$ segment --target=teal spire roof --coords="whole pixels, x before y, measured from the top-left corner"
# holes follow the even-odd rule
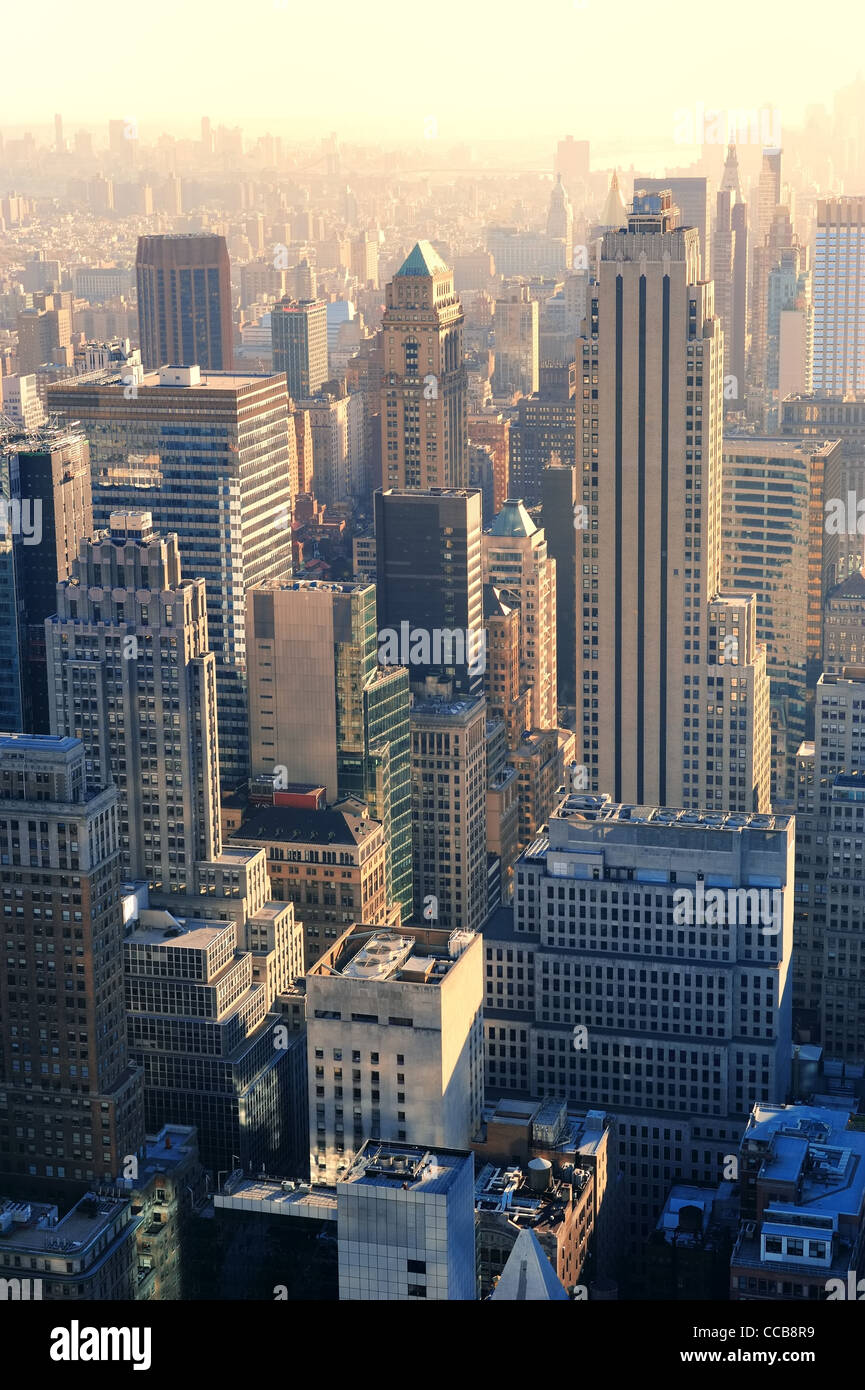
[[[528,537],[534,534],[538,528],[532,520],[521,499],[507,499],[488,530],[490,535],[502,537]]]
[[[449,272],[449,268],[435,250],[429,241],[422,240],[417,242],[400,269],[396,272],[398,276],[410,276],[427,277],[443,272]]]

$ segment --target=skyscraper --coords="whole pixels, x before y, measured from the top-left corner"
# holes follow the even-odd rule
[[[416,919],[426,918],[452,930],[477,930],[487,916],[486,799],[486,704],[482,695],[479,699],[418,701],[411,708],[412,837],[414,874],[414,910]]]
[[[826,199],[818,202],[813,274],[814,319],[813,386],[815,392],[830,391],[840,395],[865,388],[865,258],[865,196]]]
[[[411,909],[412,897],[408,674],[401,664],[388,669],[379,665],[376,635],[376,590],[372,584],[298,582],[255,586],[248,596],[247,632],[252,773],[324,786],[329,802],[340,796],[356,797],[367,804],[371,815],[382,822],[385,832],[387,904],[399,903],[406,915]]]
[[[167,365],[197,366],[214,371],[231,370],[233,359],[232,303],[229,256],[224,236],[200,234],[158,234],[139,237],[136,266],[140,343],[145,370],[151,371]]]
[[[527,286],[521,286],[496,300],[494,324],[495,332],[495,366],[491,383],[494,396],[509,397],[515,393],[528,397],[539,390],[539,306]]]
[[[477,491],[433,488],[427,491],[391,489],[375,493],[378,621],[382,663],[409,664],[412,687],[423,693],[428,680],[445,684],[454,695],[478,695],[483,689],[483,617],[481,537],[481,494]],[[384,644],[387,636],[398,648]]]
[[[517,417],[510,429],[509,496],[522,499],[528,507],[533,507],[542,501],[542,471],[554,461],[573,466],[576,460],[576,428],[577,406],[574,364],[563,367],[544,366],[539,369],[539,388],[536,393],[521,398],[517,404]],[[573,508],[570,525],[573,531]]]
[[[18,495],[32,510],[34,523],[38,520],[39,544],[24,544],[20,535],[15,546],[15,577],[22,685],[22,728],[30,733],[49,734],[50,724],[45,643],[45,619],[56,611],[57,584],[68,578],[81,541],[93,533],[89,445],[80,430],[57,430],[47,427],[39,431],[10,436],[0,448],[10,461],[13,476],[17,476]]]
[[[677,227],[669,193],[636,198],[628,229],[604,235],[599,283],[592,294],[588,336],[579,344],[582,372],[598,399],[583,399],[578,462],[581,478],[578,572],[582,574],[577,672],[577,708],[582,711],[582,747],[577,759],[586,767],[589,787],[635,803],[763,810],[769,807],[769,736],[765,654],[755,643],[753,595],[726,596],[709,613],[720,586],[722,351],[710,282],[700,281],[696,231]],[[735,726],[735,743],[724,744],[699,716],[707,701]]]
[[[204,374],[192,367],[149,373],[130,391],[119,380],[105,384],[65,385],[49,391],[49,407],[81,422],[92,447],[94,525],[107,528],[112,512],[149,511],[157,535],[177,534],[183,574],[206,582],[209,648],[215,655],[219,718],[219,757],[222,786],[233,791],[248,775],[248,722],[246,696],[245,593],[251,585],[272,578],[283,580],[291,576],[291,516],[288,395],[280,375]]]
[[[850,666],[838,674],[822,674],[816,689],[815,738],[801,744],[797,765],[796,833],[797,863],[794,973],[794,1006],[802,1038],[821,1044],[827,1057],[861,1065],[865,1057],[865,953],[862,946],[863,914],[863,854],[865,847],[862,812],[865,784],[865,666]]]
[[[286,373],[289,393],[293,400],[313,397],[328,378],[327,323],[327,303],[322,299],[302,300],[284,298],[271,310],[271,326],[273,365],[274,371]]]
[[[484,582],[507,590],[520,608],[521,662],[530,690],[530,729],[548,729],[557,727],[558,695],[556,635],[556,563],[549,555],[544,530],[537,527],[520,501],[510,498],[485,534],[482,541]]]
[[[453,273],[427,241],[419,241],[386,289],[386,309],[383,317],[384,369],[382,389],[382,485],[384,489],[405,488],[465,487],[467,481],[466,418],[467,384],[462,345],[464,315],[454,288]]]
[[[840,492],[840,445],[836,440],[818,447],[798,440],[727,435],[724,440],[722,499],[722,583],[726,589],[756,592],[756,634],[758,642],[766,645],[773,747],[772,805],[793,803],[796,753],[807,732],[807,686],[813,686],[820,671],[820,618],[824,572],[829,564],[833,538],[825,529],[825,501]]]
[[[744,408],[746,357],[748,266],[748,237],[747,206],[741,199],[734,145],[729,147],[722,186],[717,195],[712,254],[712,273],[715,285],[715,307],[724,331],[725,408],[738,411]]]
[[[45,623],[52,732],[81,738],[86,749],[88,775],[101,785],[115,784],[119,789],[120,844],[124,874],[166,891],[191,892],[194,862],[213,859],[220,850],[215,657],[208,649],[205,584],[202,578],[182,578],[177,536],[154,535],[150,513],[112,514],[109,531],[82,542],[69,580],[58,585],[56,615]]]
[[[0,837],[3,867],[0,871],[7,935],[14,943],[14,959],[0,963],[0,1090],[0,1172],[64,1182],[111,1182],[120,1174],[125,1157],[136,1154],[144,1139],[142,1077],[128,1059],[122,971],[123,916],[119,888],[121,874],[118,823],[118,792],[88,783],[84,747],[74,738],[0,736]]]
[[[542,472],[542,522],[547,541],[549,555],[556,564],[556,661],[559,705],[573,705],[575,698],[574,678],[576,666],[576,600],[577,586],[576,563],[577,537],[574,523],[576,518],[577,472],[575,467],[562,462],[548,465]]]
[[[679,210],[679,226],[684,227],[695,227],[699,234],[700,272],[697,278],[708,279],[712,273],[709,235],[710,221],[708,179],[704,177],[646,177],[638,175],[634,178],[634,191],[659,194],[667,189],[672,195],[672,202]]]
[[[399,1142],[467,1148],[479,1122],[483,1100],[482,943],[476,932],[420,928],[390,929],[358,924],[345,933],[306,974],[309,1091],[310,1169],[313,1181],[331,1182],[347,1169],[367,1139],[388,1136]]]
[[[613,804],[608,796],[570,795],[561,802],[544,831],[517,861],[513,925],[504,916],[501,936],[493,918],[484,934],[488,970],[485,1012],[488,1089],[566,1097],[615,1114],[622,1139],[624,1219],[632,1239],[644,1238],[661,1209],[670,1181],[718,1181],[755,1101],[784,1099],[790,1078],[794,827],[790,816],[701,814],[665,808]],[[514,974],[506,977],[494,967],[505,949]],[[522,1079],[511,1046],[529,1063]]]
[[[570,267],[573,260],[573,211],[568,194],[564,186],[561,172],[559,172],[550,199],[547,221],[547,237],[563,240],[565,244],[565,264]]]

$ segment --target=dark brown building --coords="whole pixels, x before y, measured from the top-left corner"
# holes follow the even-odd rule
[[[86,786],[84,746],[75,738],[38,738],[6,734],[0,737],[0,884],[5,947],[0,964],[0,1174],[22,1180],[93,1184],[112,1181],[144,1142],[142,1075],[128,1063],[122,963],[123,916],[119,890],[118,791]]]
[[[230,370],[233,364],[230,265],[225,238],[218,235],[174,234],[139,237],[136,266],[140,344],[144,368],[151,371],[165,365],[195,366],[214,371]]]

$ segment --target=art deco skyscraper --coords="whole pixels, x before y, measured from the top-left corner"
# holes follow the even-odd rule
[[[209,647],[216,659],[219,718],[219,764],[223,789],[234,790],[248,777],[248,721],[246,691],[245,594],[250,585],[270,579],[287,579],[292,573],[291,506],[288,393],[281,375],[202,373],[194,366],[146,374],[132,393],[119,379],[103,384],[68,385],[49,390],[49,407],[82,424],[91,445],[94,522],[99,529],[107,528],[112,512],[148,510],[158,535],[177,534],[183,573],[206,582]]]
[[[0,875],[7,942],[0,969],[0,1173],[71,1182],[111,1182],[120,1174],[125,1156],[136,1154],[144,1139],[142,1077],[128,1062],[122,966],[123,915],[119,889],[121,877],[117,789],[94,787],[87,778],[85,748],[74,738],[0,736]]]
[[[570,267],[573,261],[573,210],[560,172],[550,198],[547,221],[547,236],[565,241],[565,264]]]
[[[520,500],[508,500],[483,538],[483,583],[505,589],[520,608],[521,663],[530,689],[530,729],[556,729],[558,704],[556,626],[556,562],[549,555],[544,531],[535,525]]]
[[[140,343],[145,370],[156,370],[165,365],[199,365],[202,369],[229,370],[233,360],[233,339],[230,264],[225,238],[219,235],[195,234],[159,234],[139,237],[136,265]]]
[[[724,332],[725,407],[733,410],[742,410],[744,403],[746,362],[745,353],[747,324],[748,282],[748,238],[747,205],[741,200],[735,146],[729,146],[722,184],[716,199],[716,213],[712,249],[712,273],[715,284],[715,307]]]
[[[840,393],[865,390],[865,196],[827,199],[818,203],[813,279],[814,319],[813,359],[813,390]]]
[[[386,307],[383,319],[384,364],[382,390],[382,484],[384,488],[465,487],[468,481],[467,422],[467,380],[463,360],[463,309],[454,289],[453,274],[428,241],[419,241],[386,289]]]
[[[584,390],[578,432],[578,467],[582,478],[578,560],[581,641],[577,657],[577,705],[582,714],[582,762],[590,787],[633,803],[765,810],[769,795],[769,734],[765,652],[757,649],[753,595],[725,595],[719,603],[721,526],[722,336],[714,311],[711,282],[700,282],[696,231],[677,227],[669,193],[635,198],[628,228],[604,235],[599,282],[592,293],[588,336],[577,346]]]
[[[192,892],[193,864],[220,854],[215,658],[208,649],[205,580],[182,577],[177,535],[154,535],[150,513],[113,514],[109,531],[82,543],[69,580],[57,586],[57,614],[45,623],[52,731],[82,739],[86,750],[88,775],[100,785],[116,784],[120,791],[120,843],[124,873],[167,892]]]

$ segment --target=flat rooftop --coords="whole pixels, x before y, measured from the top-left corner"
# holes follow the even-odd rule
[[[203,920],[177,917],[167,911],[156,909],[143,909],[139,914],[137,925],[124,937],[125,942],[141,945],[157,944],[163,947],[179,947],[185,949],[205,950],[208,946],[225,932],[236,930],[233,920],[216,925]]]
[[[465,932],[441,933],[441,943],[430,944],[415,937],[382,927],[374,927],[349,932],[337,948],[337,953],[321,959],[310,970],[312,976],[336,975],[357,980],[380,982],[387,981],[438,986],[454,965],[463,948],[475,934]]]
[[[306,1183],[274,1178],[240,1178],[227,1181],[223,1192],[214,1194],[214,1206],[254,1213],[331,1221],[337,1221],[337,1199],[335,1188],[322,1185],[311,1186]]]
[[[672,807],[614,803],[608,795],[574,793],[566,795],[553,812],[551,819],[628,824],[650,824],[660,827],[720,829],[739,833],[742,829],[787,830],[793,818],[789,815],[717,811],[695,811]]]
[[[465,1151],[437,1149],[367,1140],[348,1172],[338,1185],[338,1189],[358,1184],[380,1188],[407,1190],[413,1192],[421,1191],[426,1195],[445,1194],[453,1183],[456,1176],[466,1163],[473,1163],[472,1153]]]
[[[128,1205],[129,1199],[125,1197],[114,1198],[88,1193],[64,1216],[59,1218],[57,1207],[42,1203],[0,1201],[0,1216],[11,1213],[12,1223],[8,1231],[0,1231],[0,1263],[6,1250],[35,1251],[59,1255],[82,1251],[105,1233]]]

